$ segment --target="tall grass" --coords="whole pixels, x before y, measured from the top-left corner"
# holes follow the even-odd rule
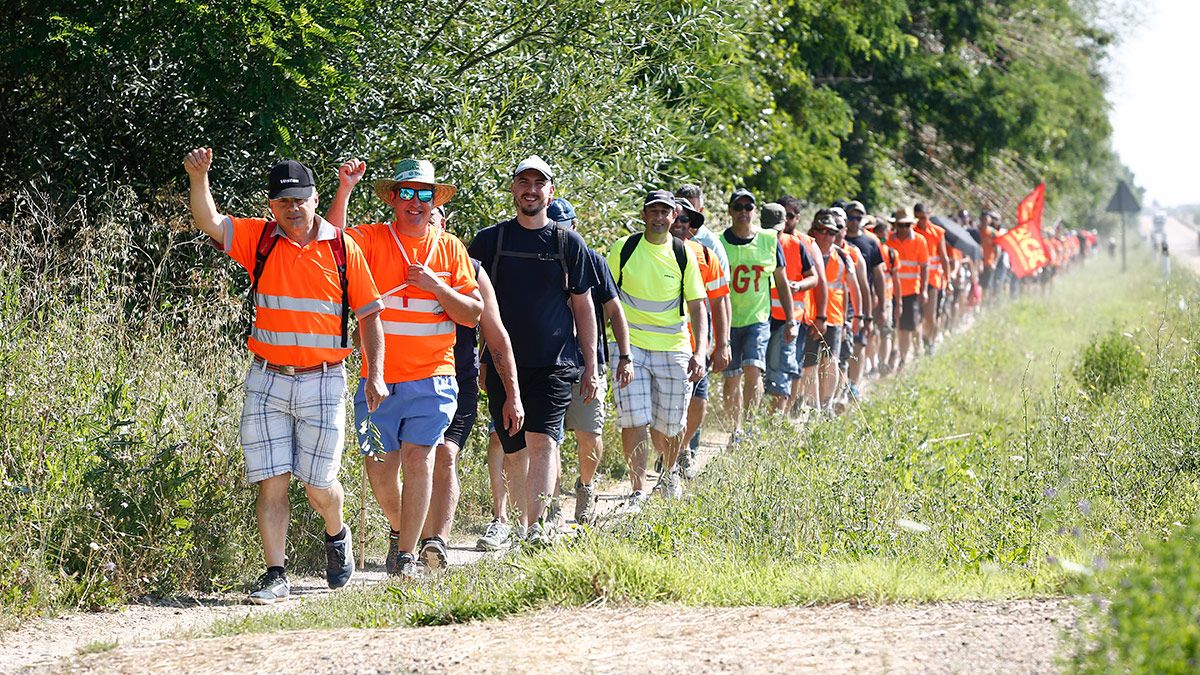
[[[137,212],[133,195],[117,189],[98,202],[61,202],[33,188],[1,197],[11,201],[14,220],[0,223],[0,509],[0,547],[17,553],[0,562],[0,615],[9,618],[70,608],[101,608],[143,596],[227,589],[241,585],[261,572],[261,555],[253,514],[254,489],[243,483],[243,460],[236,433],[242,400],[241,383],[250,360],[243,341],[245,273],[190,229],[190,221],[156,222]],[[460,461],[463,493],[459,514],[459,529],[470,530],[490,518],[485,422],[479,422]],[[314,571],[323,565],[320,525],[295,484],[288,555],[292,571]],[[356,528],[362,496],[362,465],[354,439],[349,437],[340,476],[346,491],[346,516]],[[378,554],[385,544],[386,522],[368,493],[369,554]],[[564,450],[564,481],[575,475],[573,440]],[[610,452],[604,467],[620,475],[620,452]],[[358,366],[350,365],[352,389]]]
[[[1138,538],[1187,521],[1200,501],[1200,485],[1191,456],[1200,428],[1200,394],[1192,384],[1200,370],[1200,290],[1194,279],[1178,277],[1168,287],[1155,282],[1153,267],[1135,265],[1121,276],[1110,261],[1097,260],[1058,281],[1052,293],[1024,298],[982,317],[968,333],[948,339],[938,353],[904,375],[879,386],[858,413],[813,425],[803,434],[770,418],[758,427],[771,430],[713,460],[682,502],[656,502],[638,517],[548,552],[450,575],[421,586],[345,600],[329,599],[295,616],[285,615],[222,625],[219,632],[269,629],[315,622],[320,625],[451,622],[544,606],[608,601],[713,604],[778,604],[845,599],[894,600],[1058,594],[1075,589],[1075,580],[1103,570],[1114,551],[1136,552]],[[1124,377],[1125,359],[1090,359],[1115,333],[1143,355],[1143,377]],[[1116,385],[1099,395],[1088,385],[1097,369]]]

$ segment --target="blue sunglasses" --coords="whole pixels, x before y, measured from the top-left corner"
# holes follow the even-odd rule
[[[403,201],[407,201],[412,200],[415,196],[417,200],[424,203],[428,203],[432,201],[434,194],[434,189],[416,189],[408,187],[400,187],[393,189],[393,194]]]

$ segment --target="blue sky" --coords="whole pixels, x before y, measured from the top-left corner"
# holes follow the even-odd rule
[[[1134,171],[1138,184],[1147,189],[1147,207],[1154,199],[1166,206],[1200,202],[1200,38],[1200,0],[1146,0],[1143,4],[1141,25],[1126,34],[1124,40],[1113,52],[1109,70],[1112,80],[1109,96],[1114,146],[1124,162]]]

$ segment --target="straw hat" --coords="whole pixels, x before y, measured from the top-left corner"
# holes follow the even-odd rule
[[[387,203],[391,204],[391,192],[402,183],[406,182],[415,183],[423,183],[432,186],[434,193],[432,206],[437,207],[449,202],[457,192],[454,185],[438,183],[434,175],[434,167],[429,160],[405,159],[396,165],[395,176],[394,180],[382,180],[374,182],[374,189],[377,196]]]
[[[915,223],[916,219],[911,214],[909,210],[905,207],[899,207],[894,212],[892,217],[888,219],[889,223],[894,224],[902,223],[911,224]]]

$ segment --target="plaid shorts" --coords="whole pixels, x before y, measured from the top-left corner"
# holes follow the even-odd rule
[[[685,425],[687,409],[694,385],[688,379],[688,364],[691,356],[684,352],[649,351],[630,345],[634,376],[632,382],[622,390],[615,381],[615,368],[613,391],[620,428],[633,428],[648,425],[667,436],[674,436],[682,432]]]
[[[247,482],[254,483],[289,472],[303,483],[318,488],[327,488],[335,483],[343,451],[346,408],[346,376],[344,366],[290,376],[270,371],[254,363],[250,368],[244,384],[245,398],[240,425],[240,438],[244,453]]]

